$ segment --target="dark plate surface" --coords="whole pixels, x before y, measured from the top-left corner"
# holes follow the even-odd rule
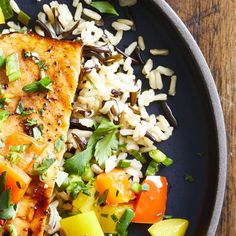
[[[225,187],[226,173],[226,148],[225,131],[222,112],[217,92],[211,75],[208,67],[198,47],[190,34],[180,20],[171,9],[163,0],[149,1],[145,0],[132,8],[133,16],[136,23],[137,31],[125,33],[125,43],[118,47],[123,48],[136,39],[139,34],[144,36],[147,48],[167,48],[171,51],[169,57],[159,57],[155,59],[155,65],[161,65],[173,68],[178,77],[176,96],[167,100],[173,112],[178,119],[179,127],[175,130],[173,135],[169,140],[158,145],[158,147],[174,160],[174,165],[168,168],[164,168],[159,171],[160,175],[167,176],[169,184],[169,193],[166,214],[176,217],[185,218],[191,222],[187,234],[189,236],[214,236],[220,215]],[[22,9],[28,13],[34,18],[39,10],[42,9],[42,3],[30,0],[17,1]],[[137,224],[132,224],[129,235],[149,235],[147,231],[148,226]],[[158,114],[160,112],[157,104],[152,104],[149,109],[150,112]],[[196,181],[189,183],[183,179],[186,174],[192,175]],[[169,79],[165,79],[165,90],[168,90]],[[143,55],[145,60],[149,56],[148,51]],[[71,1],[60,1],[71,5]],[[137,73],[141,70],[137,66]],[[50,2],[44,0],[43,3]],[[124,11],[120,15],[125,15]]]

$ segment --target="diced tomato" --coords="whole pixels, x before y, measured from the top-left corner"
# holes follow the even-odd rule
[[[126,203],[133,199],[134,199],[135,195],[134,194],[131,190],[130,187],[130,183],[126,174],[123,170],[121,170],[115,169],[108,173],[103,173],[97,176],[96,181],[96,187],[97,191],[101,194],[108,190],[107,198],[106,199],[106,203],[112,205],[120,203]]]
[[[26,172],[28,172],[32,167],[36,159],[38,161],[42,159],[42,156],[46,148],[46,145],[40,143],[35,140],[34,138],[27,135],[23,133],[17,132],[7,137],[7,138],[4,143],[5,147],[0,149],[0,155],[4,156],[8,154],[13,146],[24,145],[29,145],[29,146],[23,153],[19,153],[22,155],[22,159],[13,164],[17,165],[20,168]]]
[[[135,201],[134,206],[135,212],[135,216],[132,221],[132,222],[139,223],[155,223],[161,220],[162,220],[164,214],[166,209],[167,191],[167,181],[165,177],[157,176],[149,176],[143,181],[142,185],[146,187],[148,189],[144,190],[140,191],[140,192]]]
[[[11,202],[13,203],[17,203],[21,200],[25,193],[28,187],[31,180],[31,178],[22,170],[19,167],[12,165],[7,161],[3,158],[0,158],[0,174],[5,171],[6,171],[6,190],[10,188],[11,188]]]

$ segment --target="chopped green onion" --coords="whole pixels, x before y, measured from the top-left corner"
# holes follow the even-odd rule
[[[102,213],[101,216],[105,218],[109,218],[107,217],[110,215]]]
[[[54,147],[56,151],[57,152],[63,151],[62,150],[64,146],[64,138],[62,134],[55,142]]]
[[[134,216],[134,212],[133,210],[128,208],[129,209],[126,209],[124,213],[119,220],[119,221],[116,226],[116,230],[118,234],[122,234],[125,233]]]
[[[0,68],[4,66],[5,64],[5,58],[3,50],[0,48]]]
[[[44,110],[42,109],[38,109],[38,114],[39,112],[40,116],[43,116]]]
[[[16,229],[14,225],[10,224],[9,226],[8,224],[8,229],[10,236],[17,236],[18,234]]]
[[[141,186],[141,190],[144,191],[148,191],[150,188],[148,184],[142,184]]]
[[[107,191],[106,189],[98,199],[98,205],[100,205],[105,204],[109,190],[107,188]]]
[[[143,164],[147,163],[146,162],[146,159],[140,154],[142,153],[140,153],[136,150],[132,150],[131,149],[130,154],[133,156],[139,161]]]
[[[20,113],[21,115],[24,109],[23,102],[20,100],[18,103],[18,104],[16,108],[15,113],[20,115]]]
[[[167,157],[162,163],[164,165],[168,167],[169,166],[173,164],[173,160],[172,159]]]
[[[110,14],[118,16],[120,15],[118,13],[112,4],[107,1],[95,1],[97,2],[92,2],[90,5],[96,9],[100,12],[103,13]]]
[[[158,150],[153,150],[149,152],[149,156],[155,161],[158,163],[162,163],[167,157],[164,153],[157,149]]]
[[[34,82],[23,87],[22,90],[27,93],[37,92],[41,91],[45,91],[50,90],[52,84],[52,80],[47,76],[43,78],[38,81]]]
[[[6,74],[9,80],[9,82],[12,82],[20,78],[21,74],[20,72],[20,68],[18,55],[17,53],[13,53],[8,56],[7,55],[6,62]]]
[[[141,189],[141,185],[137,182],[136,182],[131,185],[131,189],[134,193],[138,194],[139,193]]]
[[[10,114],[8,111],[0,109],[0,130],[1,132],[2,126],[4,122],[8,117]]]
[[[30,16],[21,10],[18,15],[17,17],[18,21],[22,23],[23,25],[28,26],[29,22],[31,18]]]
[[[21,153],[25,151],[29,146],[30,145],[26,144],[24,145],[20,145],[12,146],[10,147],[10,151],[17,152]]]
[[[30,135],[36,139],[36,140],[40,139],[40,138],[42,135],[42,129],[41,131],[40,127],[36,126],[37,127],[33,127],[30,134],[32,134]]]
[[[130,167],[131,163],[130,160],[120,160],[117,166],[117,167],[122,168],[126,168]]]
[[[9,0],[1,0],[0,2],[0,6],[4,15],[5,19],[7,20],[11,18],[12,16],[13,18],[13,11],[10,5]]]
[[[112,214],[111,217],[114,222],[118,222],[119,220],[115,214]]]
[[[57,186],[59,187],[63,186],[62,185],[68,177],[69,174],[63,171],[59,171],[57,175],[56,182]]]
[[[164,214],[163,219],[172,219],[174,217],[170,215],[165,215]]]
[[[156,161],[151,161],[148,166],[145,174],[147,176],[154,176],[155,175],[159,168],[158,169],[159,163],[155,162]]]
[[[189,182],[190,183],[194,182],[194,177],[190,175],[185,175],[185,181]]]
[[[85,181],[88,181],[92,179],[94,177],[94,173],[91,168],[89,163],[88,163],[85,168],[84,172],[81,177],[83,177],[81,178]]]

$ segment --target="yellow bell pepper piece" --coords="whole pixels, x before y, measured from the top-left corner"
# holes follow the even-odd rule
[[[118,219],[119,220],[124,213],[127,208],[129,208],[133,209],[133,205],[131,204],[125,204],[123,205],[106,205],[100,208],[102,210],[99,212],[100,218],[99,216],[99,221],[104,233],[111,233],[116,234],[116,227],[117,223],[112,217],[112,216]]]
[[[149,233],[153,236],[164,236],[162,235],[169,236],[184,236],[187,230],[189,223],[187,220],[183,219],[179,219],[175,218],[177,219],[170,219],[164,220],[154,224],[148,229]]]
[[[0,24],[5,24],[5,18],[1,8],[0,9]]]
[[[94,187],[90,189],[90,194],[89,196],[81,192],[79,194],[75,200],[74,199],[72,203],[73,207],[73,211],[79,211],[83,213],[93,210],[94,210],[95,206],[94,207],[95,201],[95,194],[96,190]]]
[[[65,235],[68,236],[104,236],[104,234],[94,211],[89,211],[91,212],[88,212],[65,218],[60,221],[61,228]]]

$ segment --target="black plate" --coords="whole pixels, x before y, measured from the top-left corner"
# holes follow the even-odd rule
[[[168,177],[169,185],[169,191],[167,209],[166,214],[176,217],[185,218],[191,222],[187,234],[189,236],[214,236],[220,216],[225,188],[226,174],[226,143],[224,122],[219,98],[210,71],[200,50],[189,32],[181,21],[165,1],[161,0],[149,1],[145,0],[132,8],[133,16],[136,22],[137,32],[130,32],[125,34],[125,44],[120,46],[121,48],[126,46],[139,35],[144,35],[147,48],[167,48],[171,51],[169,57],[158,57],[155,61],[155,65],[160,64],[174,69],[178,77],[177,88],[177,95],[168,100],[171,107],[179,122],[179,126],[174,132],[173,136],[167,141],[157,146],[176,161],[172,167],[161,169],[160,174]],[[44,0],[40,4],[32,0],[25,0],[23,1],[17,1],[22,9],[35,18],[38,11],[42,8],[42,4],[50,1]],[[147,231],[148,226],[137,224],[132,224],[129,235],[149,235]],[[189,183],[183,179],[186,174],[192,175],[196,181]],[[155,103],[148,109],[155,114],[160,111]],[[168,88],[168,79],[166,79],[165,87]],[[145,59],[150,56],[147,52],[144,56]],[[71,4],[71,1],[60,1]],[[121,15],[126,15],[123,11]]]

